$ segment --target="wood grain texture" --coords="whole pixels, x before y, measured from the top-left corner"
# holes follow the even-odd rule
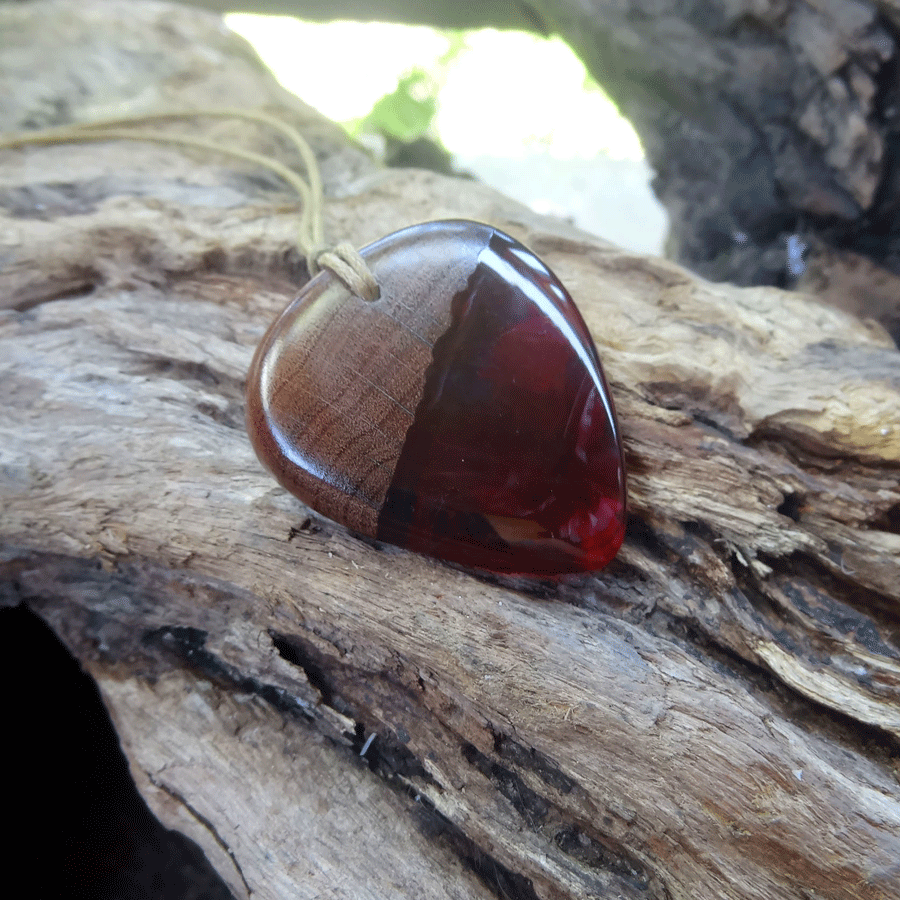
[[[96,679],[117,723],[137,781],[159,816],[200,842],[238,896],[445,897],[570,897],[888,900],[900,889],[900,355],[884,330],[800,294],[710,285],[670,263],[627,254],[556,221],[533,215],[484,187],[420,172],[378,172],[332,128],[282,92],[213,17],[164,4],[108,2],[0,7],[0,88],[5,129],[168,104],[239,102],[276,109],[312,139],[327,177],[327,233],[360,246],[412,222],[463,216],[494,223],[543,256],[575,297],[598,344],[620,415],[630,475],[632,521],[620,559],[601,575],[559,587],[492,582],[392,548],[364,543],[289,497],[257,464],[243,428],[243,382],[255,345],[305,275],[291,245],[295,215],[287,194],[266,176],[171,149],[115,144],[0,153],[0,571],[4,599],[38,609]],[[279,142],[241,126],[196,129],[291,159]],[[13,63],[24,58],[32,74],[26,91]]]
[[[387,237],[362,252],[382,292],[374,304],[354,296],[328,271],[323,272],[293,301],[262,339],[247,377],[248,425],[257,453],[283,486],[327,516],[373,538],[378,534],[378,520],[408,431],[421,400],[434,344],[449,327],[452,297],[465,286],[490,231],[482,227],[467,239],[424,230]]]

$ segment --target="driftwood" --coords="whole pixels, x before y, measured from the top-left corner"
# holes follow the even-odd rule
[[[630,474],[630,532],[618,560],[597,576],[559,585],[499,582],[355,537],[287,496],[256,462],[243,429],[243,380],[256,342],[306,274],[291,244],[296,214],[283,185],[246,167],[171,148],[121,143],[0,152],[0,523],[0,571],[7,601],[26,602],[49,622],[101,687],[141,790],[162,821],[195,838],[238,896],[717,898],[897,898],[900,877],[900,355],[884,330],[798,294],[710,285],[664,261],[627,254],[556,221],[534,215],[484,187],[423,172],[379,172],[330,125],[276,87],[245,47],[208,14],[158,3],[54,3],[0,7],[0,128],[10,130],[116,113],[224,102],[277,112],[311,139],[327,179],[327,234],[361,245],[414,221],[460,216],[493,222],[540,253],[568,286],[597,341],[620,414]],[[213,122],[190,129],[295,162],[281,141],[243,125]]]

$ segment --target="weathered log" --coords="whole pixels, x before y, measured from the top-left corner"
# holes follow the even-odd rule
[[[162,4],[49,2],[0,9],[0,115],[4,131],[114,113],[224,102],[275,111],[311,139],[327,179],[327,234],[361,245],[417,220],[459,216],[495,223],[540,253],[568,286],[596,339],[620,413],[631,480],[629,537],[616,563],[594,577],[561,584],[500,582],[355,537],[284,494],[256,462],[243,429],[243,380],[256,342],[306,274],[291,244],[297,212],[282,185],[245,167],[187,151],[124,142],[0,152],[0,366],[0,567],[5,598],[37,609],[97,681],[115,719],[137,783],[162,821],[197,839],[238,896],[483,897],[501,890],[517,897],[730,898],[895,898],[900,887],[900,357],[884,330],[801,295],[709,285],[665,261],[627,254],[552,219],[536,216],[480,185],[413,171],[379,172],[330,125],[277,87],[245,47],[207,14]],[[281,141],[247,126],[214,121],[190,129],[296,163]]]

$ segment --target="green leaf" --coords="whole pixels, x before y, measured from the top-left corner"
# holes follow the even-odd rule
[[[402,141],[409,141],[424,136],[429,130],[437,110],[437,83],[428,73],[420,69],[414,69],[401,77],[395,90],[377,101],[368,115],[354,124],[353,133],[380,133]]]

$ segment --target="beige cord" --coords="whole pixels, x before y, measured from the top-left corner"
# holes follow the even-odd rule
[[[377,300],[381,293],[374,277],[359,253],[349,243],[343,242],[330,249],[323,244],[323,193],[321,179],[316,159],[308,143],[296,129],[275,117],[264,113],[230,108],[203,109],[145,114],[123,117],[17,134],[0,135],[0,150],[33,145],[112,140],[135,140],[184,146],[224,154],[268,169],[276,174],[297,191],[302,202],[296,242],[312,275],[322,268],[327,268],[354,294],[367,301]],[[191,119],[201,117],[242,119],[266,125],[284,134],[296,148],[306,170],[308,182],[291,169],[268,156],[191,137],[130,128],[158,121]]]
[[[320,267],[328,269],[346,286],[356,295],[369,302],[379,299],[381,290],[365,262],[352,245],[347,242],[341,242],[332,249],[319,253],[315,259],[315,263]]]

